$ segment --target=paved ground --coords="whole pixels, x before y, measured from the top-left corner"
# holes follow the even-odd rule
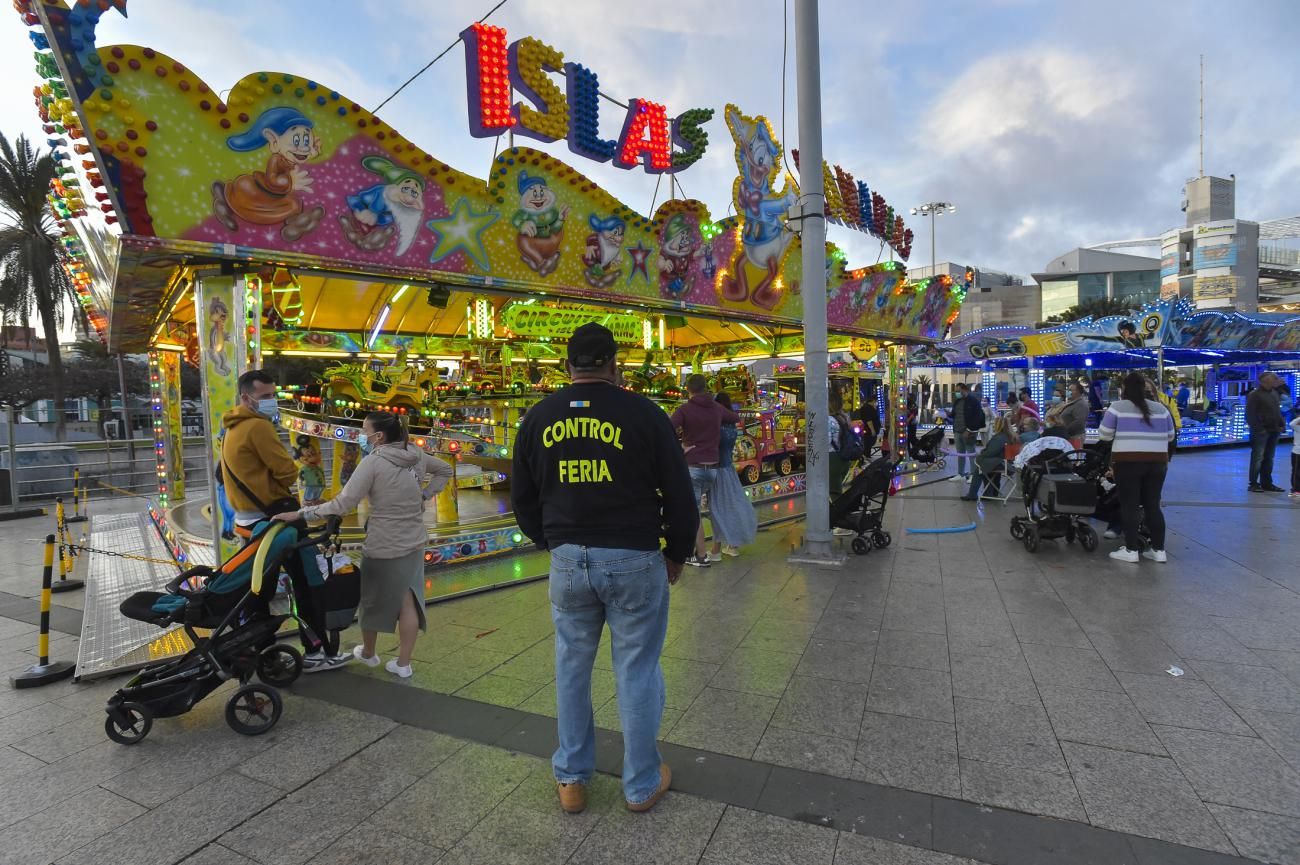
[[[669,862],[1002,863],[1211,863],[1237,857],[1300,864],[1300,574],[1291,557],[1298,514],[1285,497],[1248,495],[1240,481],[1243,451],[1180,455],[1167,487],[1170,563],[1127,565],[1054,541],[1033,557],[1006,533],[1015,506],[987,505],[980,515],[947,481],[913,490],[889,505],[894,546],[830,572],[785,564],[798,527],[770,531],[741,559],[687,574],[674,592],[665,667],[670,706],[661,733],[687,792],[673,794],[647,819],[622,812],[614,779],[601,777],[590,814],[568,819],[553,808],[545,755],[551,746],[554,691],[549,614],[543,582],[435,606],[409,684],[360,669],[306,679],[273,734],[242,740],[225,727],[217,694],[183,720],[159,722],[149,740],[130,750],[103,741],[102,702],[114,682],[0,695],[0,862],[97,862],[619,862],[632,858]],[[22,540],[46,532],[43,522],[0,523],[0,591],[31,596],[40,552]],[[33,630],[21,598],[0,597],[0,662],[7,670],[29,664]],[[604,651],[593,687],[599,727],[618,730],[613,678]],[[901,528],[964,524],[974,516],[981,526],[967,535],[906,536]],[[602,769],[617,769],[617,735],[602,735]],[[55,638],[55,656],[74,657],[73,636]]]

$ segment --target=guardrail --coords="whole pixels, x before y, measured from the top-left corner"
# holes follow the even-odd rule
[[[0,507],[46,505],[61,497],[69,504],[76,494],[91,499],[128,495],[150,496],[156,494],[158,481],[153,439],[136,439],[18,445],[12,451],[0,446]],[[206,441],[202,436],[184,439],[183,456],[187,484],[206,488]],[[11,478],[10,453],[15,456],[17,465]],[[12,501],[15,488],[17,492],[17,503]]]

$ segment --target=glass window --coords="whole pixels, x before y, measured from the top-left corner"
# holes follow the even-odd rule
[[[1160,283],[1160,270],[1150,270],[1118,273],[1113,274],[1113,283],[1114,297],[1118,299],[1132,299],[1135,303],[1144,304],[1159,299]]]
[[[1080,274],[1078,278],[1078,303],[1082,304],[1092,301],[1107,298],[1107,274]]]
[[[1062,313],[1079,302],[1079,284],[1075,278],[1068,279],[1053,279],[1044,281],[1041,286],[1042,291],[1041,310],[1043,320],[1055,315]]]

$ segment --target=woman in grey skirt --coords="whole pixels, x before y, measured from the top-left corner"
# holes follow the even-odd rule
[[[293,521],[301,516],[309,521],[352,513],[364,498],[370,502],[363,549],[360,620],[364,641],[352,651],[355,658],[370,667],[381,663],[376,651],[378,632],[393,633],[395,623],[399,639],[398,657],[387,662],[386,670],[404,679],[412,676],[411,657],[419,632],[425,630],[423,555],[429,539],[422,512],[429,499],[444,488],[453,475],[452,466],[407,442],[406,431],[395,416],[387,412],[372,412],[364,419],[359,445],[366,454],[339,494],[325,504],[303,508],[300,512],[280,514],[275,519]]]

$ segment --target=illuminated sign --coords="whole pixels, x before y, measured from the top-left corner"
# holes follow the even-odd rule
[[[620,344],[641,345],[643,340],[643,318],[633,315],[597,312],[592,310],[548,307],[526,304],[510,304],[502,312],[502,321],[511,332],[519,336],[568,338],[578,326],[595,321],[608,328]]]
[[[702,127],[714,115],[711,109],[690,109],[670,121],[665,105],[640,98],[629,99],[626,117],[617,141],[599,137],[599,83],[596,73],[574,62],[566,62],[560,51],[530,36],[507,45],[505,28],[474,23],[461,34],[465,47],[470,132],[477,137],[495,137],[507,131],[549,142],[565,138],[574,153],[628,170],[642,164],[649,173],[676,172],[692,165],[703,155],[708,139]],[[566,77],[563,92],[550,76],[561,73]],[[512,102],[516,91],[532,104]],[[682,149],[674,154],[674,143]]]
[[[878,192],[874,191],[839,166],[823,162],[822,167],[826,206],[826,218],[830,222],[870,234],[884,241],[905,261],[909,259],[913,240],[913,232],[905,226],[903,218]],[[800,168],[798,149],[791,149],[796,168]]]

